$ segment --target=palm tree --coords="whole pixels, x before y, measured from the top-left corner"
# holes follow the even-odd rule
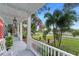
[[[57,33],[57,27],[58,29],[57,22],[59,21],[61,14],[62,16],[62,11],[61,11],[57,9],[56,9],[53,14],[53,15],[49,13],[46,13],[45,15],[45,19],[47,16],[46,23],[46,27],[49,28],[51,27],[49,26],[53,26],[53,33],[54,35],[53,34],[54,40],[54,46],[56,46],[55,41],[56,43]],[[46,33],[48,31],[49,32],[47,29]]]
[[[51,26],[53,26],[53,30],[54,40],[54,46],[56,46],[56,40],[58,40],[59,44],[60,47],[62,37],[62,33],[65,31],[68,31],[69,30],[71,25],[73,25],[73,22],[77,21],[76,14],[76,12],[72,10],[67,10],[67,12],[56,9],[53,13],[53,15],[49,13],[47,13],[46,12],[45,17],[47,17],[46,22],[46,27],[49,28]]]
[[[68,10],[68,11],[63,13],[60,18],[58,22],[57,21],[57,25],[59,28],[60,32],[60,36],[59,39],[60,37],[59,42],[60,40],[59,45],[60,47],[62,37],[62,33],[66,31],[69,31],[71,25],[72,27],[73,23],[77,21],[76,12],[72,10]]]
[[[55,28],[54,23],[55,21],[53,15],[48,12],[48,13],[45,14],[44,18],[48,18],[46,20],[45,26],[46,25],[47,30],[45,31],[44,32],[43,37],[47,37],[46,36],[50,31],[50,26],[53,26],[53,34],[55,33],[54,30],[55,29],[54,26]],[[55,35],[52,36],[54,36],[54,47],[55,45]]]

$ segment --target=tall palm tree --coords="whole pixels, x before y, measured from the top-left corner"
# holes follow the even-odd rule
[[[56,38],[57,38],[57,28],[58,28],[57,23],[59,20],[61,15],[62,15],[62,11],[61,11],[57,9],[54,11],[53,15],[49,13],[46,13],[44,17],[48,19],[46,19],[46,26],[47,28],[50,28],[50,26],[53,26],[53,34],[55,34],[53,36],[54,37],[54,46],[56,46],[55,42],[56,42]],[[49,31],[48,30],[46,31],[48,33]],[[48,31],[48,32],[47,31]]]
[[[46,37],[46,35],[50,32],[49,28],[50,30],[50,26],[53,26],[53,34],[56,33],[54,31],[55,27],[55,23],[54,25],[55,21],[53,15],[48,12],[47,12],[44,17],[44,18],[48,18],[46,20],[45,26],[46,25],[47,30],[44,32],[43,36]],[[54,47],[55,45],[55,35],[52,36],[54,36]]]
[[[60,18],[60,19],[57,23],[57,25],[60,31],[60,35],[59,39],[60,37],[59,41],[59,45],[60,47],[62,37],[62,33],[66,31],[69,31],[71,25],[72,26],[74,23],[75,22],[77,21],[76,12],[72,10],[68,10],[68,11],[63,13]]]
[[[69,30],[71,25],[73,25],[73,22],[77,21],[76,14],[76,12],[72,10],[68,10],[67,12],[56,9],[53,13],[53,15],[49,13],[47,13],[46,12],[45,17],[47,17],[46,21],[46,25],[48,29],[52,24],[53,28],[54,40],[54,46],[56,46],[56,40],[60,41],[59,42],[59,46],[60,46],[62,37],[62,33],[65,31],[68,31]]]

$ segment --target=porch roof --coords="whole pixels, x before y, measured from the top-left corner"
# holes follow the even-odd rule
[[[33,13],[35,13],[35,11],[42,7],[44,4],[45,3],[3,3],[1,4],[0,5],[0,16],[3,16],[1,17],[5,16],[10,17],[8,18],[13,19],[13,17],[19,18],[17,19],[21,21],[23,20],[26,20],[27,17]]]

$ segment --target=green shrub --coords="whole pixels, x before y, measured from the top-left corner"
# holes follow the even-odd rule
[[[6,47],[7,50],[10,49],[13,44],[13,40],[11,36],[7,36],[6,39],[6,43],[5,41]]]
[[[76,30],[72,32],[72,34],[75,38],[75,36],[79,36],[79,31],[77,30]]]
[[[27,36],[27,32],[23,32],[23,38],[26,38]]]

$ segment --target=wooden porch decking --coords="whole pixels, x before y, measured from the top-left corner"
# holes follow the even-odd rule
[[[13,44],[12,48],[3,55],[4,56],[35,56],[35,55],[31,50],[27,49],[27,44],[26,44],[22,41],[15,37],[14,36]]]

